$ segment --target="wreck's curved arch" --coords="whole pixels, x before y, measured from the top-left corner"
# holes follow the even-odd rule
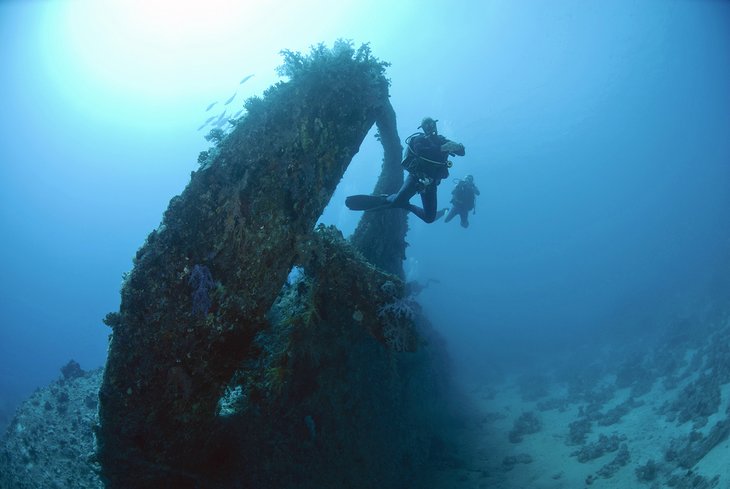
[[[286,52],[292,80],[269,89],[263,98],[247,102],[248,113],[220,143],[180,196],[172,199],[159,229],[152,232],[135,256],[134,268],[123,285],[120,312],[108,315],[106,322],[114,328],[100,396],[100,427],[97,434],[102,475],[108,488],[153,487],[194,487],[206,484],[192,467],[200,462],[198,451],[207,443],[211,429],[218,429],[215,412],[223,390],[240,364],[250,357],[253,337],[267,325],[265,316],[295,263],[312,266],[314,225],[368,131],[376,122],[384,149],[383,170],[375,192],[396,192],[403,180],[400,162],[401,150],[394,113],[388,99],[388,82],[384,76],[384,64],[371,57],[366,46],[356,51],[341,43],[332,50],[316,47],[309,59]],[[406,215],[403,211],[366,214],[351,240],[364,256],[386,272],[372,271],[376,285],[362,285],[375,291],[366,301],[385,301],[396,292],[379,288],[389,273],[402,277],[402,262],[405,246]],[[377,307],[358,320],[371,329],[378,329]]]

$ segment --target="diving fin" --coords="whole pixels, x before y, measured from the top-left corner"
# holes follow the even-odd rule
[[[348,196],[345,201],[345,205],[351,210],[364,211],[389,208],[391,206],[391,202],[387,200],[388,194],[382,194],[380,195],[356,195]]]

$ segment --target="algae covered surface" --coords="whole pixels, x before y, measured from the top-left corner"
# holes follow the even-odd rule
[[[342,41],[330,49],[320,45],[307,55],[285,51],[281,72],[290,79],[269,89],[262,98],[247,101],[247,114],[236,122],[230,134],[211,134],[216,147],[200,157],[201,169],[193,173],[185,190],[171,201],[160,227],[149,235],[123,285],[120,310],[105,318],[113,331],[100,395],[99,462],[106,487],[343,487],[390,487],[418,480],[434,439],[432,416],[440,415],[447,368],[432,371],[433,362],[444,362],[442,349],[424,341],[430,328],[401,282],[406,217],[402,211],[390,213],[390,222],[371,223],[358,241],[371,260],[387,269],[375,267],[335,229],[314,226],[370,127],[377,122],[386,152],[384,171],[389,189],[399,185],[403,175],[393,156],[399,149],[394,113],[389,103],[385,64],[374,58],[366,45],[356,49]],[[287,285],[287,278],[294,265],[301,267],[300,279]],[[378,238],[395,245],[388,248],[365,246]]]

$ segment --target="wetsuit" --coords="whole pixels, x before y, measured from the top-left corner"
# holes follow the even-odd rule
[[[417,133],[407,139],[403,165],[408,174],[401,189],[395,194],[388,197],[388,201],[395,207],[407,209],[425,222],[430,223],[436,219],[437,213],[437,187],[442,179],[449,176],[447,164],[449,153],[441,150],[441,146],[450,141],[443,136],[436,134],[427,135],[422,133]],[[421,194],[423,208],[410,204],[409,200],[419,191]],[[452,154],[462,156],[466,153],[462,145],[461,148]]]
[[[449,222],[458,214],[460,217],[462,227],[466,228],[469,226],[468,215],[469,211],[475,208],[475,197],[480,194],[479,190],[474,184],[467,181],[460,181],[452,192],[452,200],[451,198],[452,207],[446,217],[444,222]]]

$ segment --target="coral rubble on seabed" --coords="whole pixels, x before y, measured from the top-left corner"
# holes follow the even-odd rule
[[[444,476],[443,488],[481,488],[511,489],[529,487],[537,489],[589,488],[705,489],[730,487],[730,343],[730,315],[718,313],[702,320],[678,322],[653,338],[637,338],[632,345],[620,341],[600,354],[594,350],[585,356],[577,355],[570,359],[561,354],[540,366],[541,392],[536,395],[534,374],[511,376],[474,387],[473,396],[481,407],[481,419],[472,427],[480,441],[474,448],[473,457],[459,477]],[[640,358],[626,353],[631,350],[644,352]],[[533,418],[540,420],[539,431]]]
[[[87,373],[78,371],[74,375],[65,369],[63,378],[35,392],[21,405],[6,432],[0,447],[0,489],[99,489],[103,487],[98,476],[99,467],[96,460],[93,428],[98,424],[97,407],[99,386],[101,382],[102,370],[98,369]]]

